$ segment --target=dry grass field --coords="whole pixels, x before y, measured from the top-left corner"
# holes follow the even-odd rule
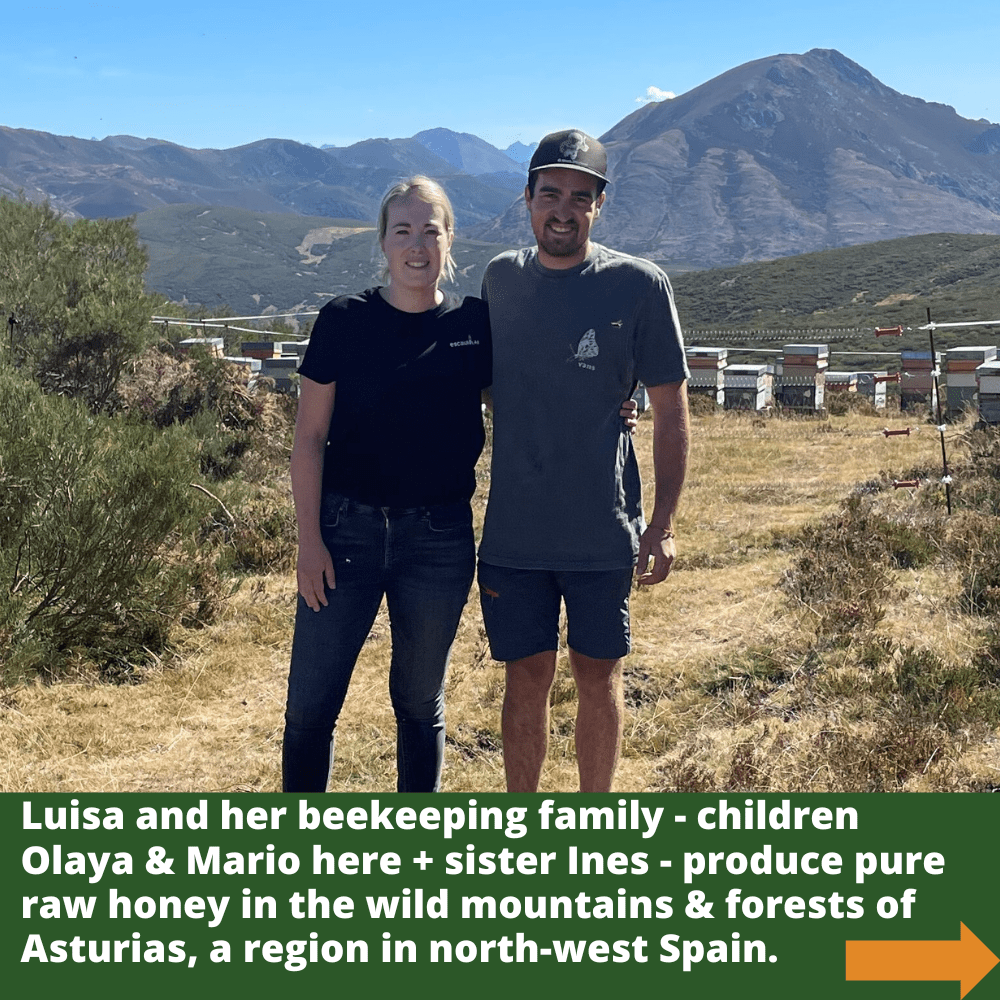
[[[966,595],[982,559],[973,551],[983,526],[961,506],[961,473],[956,472],[956,511],[946,518],[940,484],[940,445],[936,429],[912,415],[847,413],[822,419],[719,413],[694,416],[690,471],[678,521],[678,563],[666,583],[633,595],[635,649],[625,663],[626,725],[617,791],[973,791],[1000,788],[1000,646],[996,612],[971,609]],[[79,677],[54,684],[25,684],[0,690],[0,790],[13,792],[276,791],[279,787],[282,717],[295,591],[293,574],[245,578],[209,627],[179,633],[174,658],[143,670],[138,683],[117,686]],[[500,725],[503,671],[488,658],[476,597],[472,597],[457,640],[447,687],[449,732],[443,786],[450,793],[504,790]],[[394,724],[385,687],[390,638],[383,613],[363,651],[340,724],[332,790],[386,793],[395,787]],[[574,689],[563,657],[552,700],[552,737],[542,790],[571,791],[577,787],[573,745]],[[949,455],[959,470],[970,449],[970,420],[948,427]],[[651,423],[643,418],[634,438],[648,478]],[[918,490],[892,488],[892,481],[919,473],[933,478]],[[910,437],[884,437],[886,425],[914,428]],[[484,494],[475,504],[481,522]]]

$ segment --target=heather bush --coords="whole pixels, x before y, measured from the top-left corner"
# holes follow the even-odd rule
[[[1000,615],[1000,525],[995,517],[980,517],[971,523],[978,525],[978,531],[966,533],[967,547],[957,554],[963,566],[961,602],[965,609],[974,613],[989,615]]]
[[[960,603],[964,610],[977,614],[992,616],[1000,614],[1000,463],[1000,428],[992,427],[973,431],[967,435],[968,453],[953,465],[953,503],[956,513],[951,522],[946,552],[952,561],[962,569],[962,585]]]
[[[802,553],[782,579],[782,587],[786,593],[813,611],[816,616],[818,632],[828,634],[842,634],[873,629],[885,615],[885,602],[892,590],[892,579],[885,565],[873,556],[872,547],[859,522],[864,520],[861,503],[852,499],[848,503],[843,515],[831,521],[807,526],[801,534]]]
[[[48,392],[82,399],[92,411],[114,411],[119,405],[118,387],[125,367],[151,339],[150,321],[154,299],[143,290],[147,256],[129,219],[63,221],[49,206],[0,199],[0,314],[15,319],[7,347],[10,361]]]
[[[862,393],[853,393],[845,391],[830,391],[828,386],[824,398],[824,405],[829,415],[840,416],[850,413],[861,414],[867,416],[876,416],[879,412],[866,394]]]
[[[109,675],[120,675],[165,647],[170,628],[205,597],[206,567],[187,542],[209,501],[189,486],[197,468],[191,437],[178,428],[165,431],[89,412],[79,401],[44,394],[37,385],[7,367],[0,367],[0,639],[0,658],[6,678],[32,672],[55,678],[74,660],[90,662]]]
[[[784,591],[816,612],[819,632],[840,635],[869,631],[885,616],[885,603],[893,593],[892,569],[912,569],[927,566],[939,558],[942,546],[936,541],[941,527],[932,517],[918,523],[912,518],[891,517],[879,511],[869,497],[856,495],[848,498],[839,514],[826,521],[806,526],[799,537],[801,553],[782,581]]]
[[[952,471],[955,482],[952,491],[956,509],[972,510],[993,517],[1000,515],[1000,427],[993,426],[972,431],[965,436],[969,451],[957,461],[952,460]]]

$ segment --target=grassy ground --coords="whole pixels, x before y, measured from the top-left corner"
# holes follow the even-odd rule
[[[944,515],[939,484],[894,491],[890,480],[941,473],[937,430],[906,415],[868,416],[853,412],[820,420],[719,413],[694,417],[691,469],[678,521],[679,560],[668,582],[633,596],[635,649],[625,662],[626,714],[624,749],[615,789],[622,791],[988,790],[1000,786],[1000,653],[996,612],[971,611],[966,595],[977,530],[959,508],[951,520]],[[277,791],[279,784],[282,717],[294,601],[294,576],[284,574],[246,579],[210,627],[179,634],[177,658],[145,671],[140,683],[118,687],[86,679],[0,690],[0,791]],[[503,791],[500,719],[504,672],[488,658],[477,602],[471,600],[459,632],[447,686],[449,733],[443,782],[445,791]],[[360,658],[338,731],[333,790],[389,792],[395,785],[395,731],[387,695],[388,627],[382,614]],[[542,790],[576,789],[573,729],[575,694],[564,657],[553,693],[552,736]],[[969,452],[969,423],[950,426],[947,435],[954,463]],[[649,477],[651,422],[642,420],[634,437],[643,467]],[[914,428],[910,437],[885,437],[880,431],[887,425]],[[478,496],[475,509],[480,523],[486,498]]]

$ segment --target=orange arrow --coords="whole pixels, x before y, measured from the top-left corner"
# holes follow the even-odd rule
[[[922,981],[959,980],[961,985],[960,998],[964,998],[1000,960],[978,938],[963,922],[960,941],[846,941],[846,981]]]

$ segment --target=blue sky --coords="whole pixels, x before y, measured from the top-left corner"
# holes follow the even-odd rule
[[[548,131],[573,125],[599,135],[636,108],[650,90],[680,94],[739,64],[778,53],[834,47],[898,91],[953,106],[962,116],[1000,121],[1000,84],[996,76],[996,55],[1000,50],[1000,13],[995,0],[912,1],[852,0],[830,4],[752,0],[573,2],[498,0],[475,10],[475,1],[397,4],[302,0],[279,14],[275,3],[176,0],[170,4],[89,2],[4,5],[4,59],[0,72],[0,124],[86,138],[125,134],[165,139],[192,147],[229,147],[269,137],[343,145],[374,136],[400,137],[438,126],[476,134],[502,148],[516,139],[529,143]]]

